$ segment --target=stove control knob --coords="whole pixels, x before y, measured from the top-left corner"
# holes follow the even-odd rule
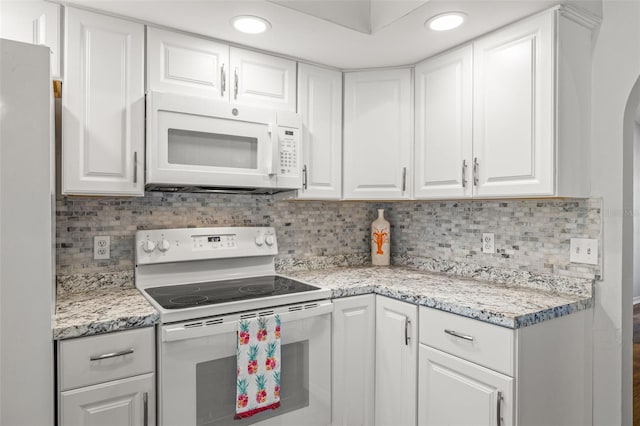
[[[157,245],[155,241],[149,240],[146,241],[142,243],[142,248],[145,253],[151,253],[155,250],[156,246]]]
[[[261,246],[265,243],[265,239],[263,235],[260,234],[255,237],[255,243],[257,246]]]
[[[162,252],[164,252],[168,251],[170,247],[170,243],[168,240],[164,239],[160,241],[158,245],[158,249]]]
[[[273,235],[267,235],[265,239],[265,241],[268,246],[272,246],[275,242],[275,239]]]

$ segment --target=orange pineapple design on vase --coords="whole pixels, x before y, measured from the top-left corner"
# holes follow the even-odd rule
[[[388,221],[384,217],[384,209],[378,209],[378,218],[372,222],[371,229],[371,252],[372,264],[376,266],[388,266],[390,263],[390,226]]]

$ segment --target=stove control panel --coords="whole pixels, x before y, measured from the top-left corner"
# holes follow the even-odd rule
[[[229,234],[227,235],[198,235],[192,237],[194,250],[204,250],[227,249],[236,247],[236,234]]]
[[[221,227],[217,228],[190,228],[137,231],[136,236],[136,261],[137,265],[208,259],[217,259],[239,257],[264,256],[268,255],[273,256],[277,254],[277,243],[275,231],[272,227]]]

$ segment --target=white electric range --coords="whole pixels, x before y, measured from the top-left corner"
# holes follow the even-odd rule
[[[329,425],[331,410],[331,311],[330,290],[293,280],[275,273],[274,257],[278,253],[276,233],[272,227],[217,227],[149,230],[136,232],[136,286],[159,312],[162,323],[158,330],[159,422],[160,426],[232,425]],[[246,419],[234,420],[236,389],[236,332],[240,319],[278,314],[282,322],[282,355],[281,408],[260,413]]]

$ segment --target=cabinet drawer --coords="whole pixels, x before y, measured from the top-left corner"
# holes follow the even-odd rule
[[[145,328],[62,341],[59,346],[60,386],[62,391],[146,373],[153,372],[155,360],[154,351],[154,328]]]
[[[499,372],[512,376],[514,375],[514,330],[509,329],[461,316],[425,307],[420,307],[420,321],[419,334],[421,343]]]

